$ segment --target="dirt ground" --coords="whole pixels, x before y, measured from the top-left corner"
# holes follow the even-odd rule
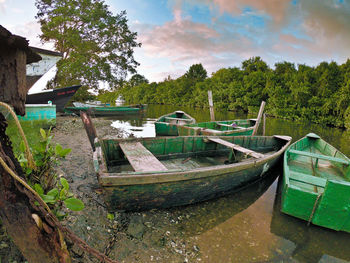
[[[71,229],[77,235],[83,239],[92,247],[106,254],[111,258],[123,262],[203,262],[199,256],[200,251],[196,244],[196,237],[186,238],[179,225],[180,222],[191,217],[191,209],[183,209],[153,210],[140,213],[127,213],[119,212],[113,213],[114,219],[107,219],[108,212],[105,206],[92,164],[92,151],[80,117],[59,116],[57,120],[57,124],[53,132],[55,141],[59,143],[65,148],[71,148],[72,152],[61,163],[57,170],[61,174],[69,181],[72,192],[85,203],[84,211],[70,213],[63,223]],[[26,262],[7,235],[4,229],[0,227],[0,263],[8,262],[15,263]],[[110,127],[111,121],[103,119],[93,119],[98,136],[113,135],[120,137],[124,135],[123,131]],[[67,242],[74,262],[99,262],[76,246]]]

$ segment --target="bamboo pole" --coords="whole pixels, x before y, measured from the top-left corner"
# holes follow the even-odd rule
[[[262,101],[261,104],[258,115],[256,123],[254,129],[252,136],[253,134],[253,136],[256,135],[260,124],[264,109],[265,103],[265,101]]]
[[[214,109],[213,102],[212,91],[210,90],[208,90],[208,96],[210,111],[210,115],[211,121],[215,121]]]

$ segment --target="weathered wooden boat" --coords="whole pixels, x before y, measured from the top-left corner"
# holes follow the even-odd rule
[[[316,134],[310,133],[310,134],[291,145],[287,150],[284,157],[284,172],[282,198],[282,206],[281,211],[285,213],[307,221],[314,224],[336,230],[350,232],[350,214],[349,210],[350,204],[350,159],[331,145],[324,141]]]
[[[252,135],[256,125],[257,125],[257,119],[242,119],[240,120],[218,121],[196,123],[192,124],[188,124],[178,127],[178,133],[180,136],[195,135],[206,135],[211,136],[209,135],[220,136],[229,136],[248,135]]]
[[[111,105],[107,104],[106,104],[99,101],[96,101],[92,102],[87,102],[89,103],[85,102],[86,103],[80,102],[73,102],[73,106],[76,107],[106,107]]]
[[[278,182],[278,186],[276,189],[275,198],[272,211],[272,215],[270,227],[270,232],[275,235],[294,245],[290,246],[285,246],[285,250],[281,248],[284,254],[288,253],[291,257],[289,262],[308,262],[312,263],[323,262],[350,262],[350,251],[348,248],[348,244],[350,244],[350,235],[346,232],[332,231],[334,230],[314,225],[308,225],[303,221],[296,217],[291,217],[291,216],[281,212],[281,195],[283,183],[283,176],[281,176]]]
[[[121,139],[106,137],[102,139],[95,139],[93,158],[95,168],[99,182],[103,190],[104,198],[109,210],[143,210],[155,208],[165,208],[190,204],[206,200],[232,192],[264,177],[267,171],[275,166],[290,143],[292,137],[274,135],[276,136],[243,136],[231,137],[189,136]]]
[[[175,136],[179,135],[178,132],[178,127],[187,124],[191,124],[196,122],[196,120],[192,117],[186,113],[182,111],[176,111],[162,116],[157,119],[155,123],[155,127],[156,135],[159,136]]]
[[[113,116],[131,114],[136,114],[140,112],[140,108],[124,106],[117,106],[115,107],[109,106],[105,107],[66,107],[64,111],[68,114],[74,114],[72,113],[79,115],[81,111],[85,112],[89,111],[92,116]]]
[[[51,100],[52,104],[56,105],[56,111],[60,112],[64,110],[64,107],[71,98],[77,91],[81,86],[82,85],[77,85],[75,86],[67,87],[63,88],[47,90],[39,93],[27,94],[26,100],[26,104],[47,104]]]

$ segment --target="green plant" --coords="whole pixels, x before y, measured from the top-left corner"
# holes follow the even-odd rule
[[[66,215],[63,211],[63,206],[73,211],[79,211],[84,208],[84,204],[78,199],[74,198],[72,193],[69,192],[69,184],[65,178],[61,177],[59,181],[57,179],[57,175],[54,167],[59,164],[59,160],[66,157],[72,150],[68,148],[64,149],[59,143],[53,144],[52,141],[53,135],[51,135],[51,128],[47,132],[43,129],[40,129],[41,140],[31,149],[35,163],[36,169],[30,169],[27,158],[25,155],[25,148],[23,140],[20,145],[20,153],[17,157],[26,176],[28,182],[43,199],[53,211],[56,216],[60,219],[64,218]]]
[[[34,187],[35,191],[41,196],[45,203],[47,203],[51,210],[56,215],[59,220],[63,219],[67,214],[63,210],[64,206],[69,209],[73,211],[79,211],[83,209],[84,205],[82,201],[74,197],[72,193],[69,190],[69,186],[68,182],[65,178],[61,177],[57,186],[49,191],[45,194],[43,189],[40,184],[35,184]]]
[[[44,129],[40,129],[41,139],[36,145],[32,147],[32,153],[35,161],[36,169],[32,170],[28,165],[28,161],[25,155],[25,148],[23,140],[20,145],[20,149],[21,153],[19,154],[18,159],[27,177],[28,182],[32,185],[37,183],[41,185],[45,192],[49,191],[49,190],[54,188],[57,183],[57,176],[53,166],[59,164],[59,160],[66,157],[72,150],[68,148],[64,150],[61,145],[57,143],[54,146],[51,141],[53,137],[51,134],[51,128],[46,133]]]

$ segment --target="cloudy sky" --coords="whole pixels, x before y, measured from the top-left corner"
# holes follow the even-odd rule
[[[138,33],[138,41],[142,43],[142,47],[135,50],[135,57],[141,64],[137,71],[151,81],[160,81],[169,75],[175,78],[185,73],[192,64],[202,63],[209,73],[214,72],[223,67],[229,67],[240,66],[242,61],[258,55],[272,67],[277,62],[287,61],[299,64],[316,65],[323,61],[335,61],[340,64],[345,62],[350,56],[350,0],[171,0],[105,0],[115,14],[126,9],[130,28]],[[40,27],[35,20],[36,9],[34,5],[34,0],[0,0],[0,23],[13,33],[28,37],[32,46],[42,46],[38,38]],[[46,44],[47,49],[52,46]]]

